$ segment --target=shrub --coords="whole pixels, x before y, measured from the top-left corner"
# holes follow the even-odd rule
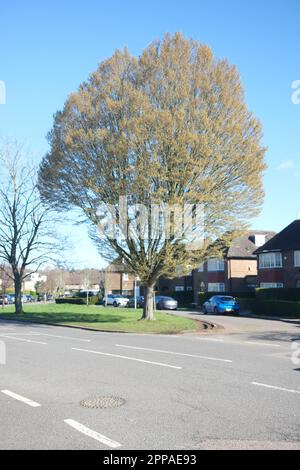
[[[58,304],[65,304],[65,303],[81,305],[86,305],[86,300],[85,300],[82,298],[74,298],[68,297],[70,298],[65,297],[67,298],[56,298],[55,301]]]
[[[84,297],[73,297],[59,298],[55,299],[55,302],[58,304],[62,304],[66,303],[73,304],[81,305],[85,305],[87,304],[86,300],[86,296]],[[100,300],[98,295],[93,296],[89,297],[89,305],[98,305],[100,304]]]
[[[265,300],[272,299],[296,301],[300,301],[300,289],[298,288],[260,288],[256,289],[256,296],[258,299]]]
[[[284,318],[300,318],[300,302],[293,301],[262,299],[241,299],[240,302],[242,310],[251,310],[254,314],[264,316],[276,316]]]

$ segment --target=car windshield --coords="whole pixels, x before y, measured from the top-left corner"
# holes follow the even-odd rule
[[[223,297],[220,297],[219,300],[223,302],[234,301],[236,300],[232,297],[226,296]]]

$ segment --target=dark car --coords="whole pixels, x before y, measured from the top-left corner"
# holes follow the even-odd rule
[[[137,308],[143,308],[144,304],[144,297],[142,296],[137,296],[136,299],[136,304]],[[134,298],[135,297],[130,297],[128,302],[127,307],[132,308],[134,308],[134,303],[135,305]]]
[[[160,296],[156,296],[155,300],[156,306],[157,309],[172,310],[176,310],[178,306],[178,302],[174,298],[167,296],[162,296],[158,295]]]
[[[230,296],[224,296],[220,295],[218,296],[214,296],[204,303],[202,309],[204,314],[209,313],[221,314],[224,313],[232,313],[239,314],[240,308],[239,302],[234,297]]]

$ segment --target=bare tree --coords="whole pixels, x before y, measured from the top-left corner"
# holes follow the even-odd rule
[[[37,271],[46,260],[53,256],[57,248],[55,241],[53,227],[53,213],[43,205],[36,187],[36,169],[26,158],[23,147],[16,142],[8,140],[0,143],[0,163],[1,167],[0,184],[0,260],[11,268],[5,272],[13,280],[15,291],[15,310],[18,314],[22,313],[22,283],[28,276]]]

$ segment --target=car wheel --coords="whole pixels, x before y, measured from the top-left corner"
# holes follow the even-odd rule
[[[214,310],[214,314],[218,314],[219,313],[217,307],[215,307]]]
[[[203,306],[202,309],[203,314],[207,314],[207,310],[205,306]]]
[[[117,302],[114,301],[113,304],[114,307],[117,307],[118,306]]]

